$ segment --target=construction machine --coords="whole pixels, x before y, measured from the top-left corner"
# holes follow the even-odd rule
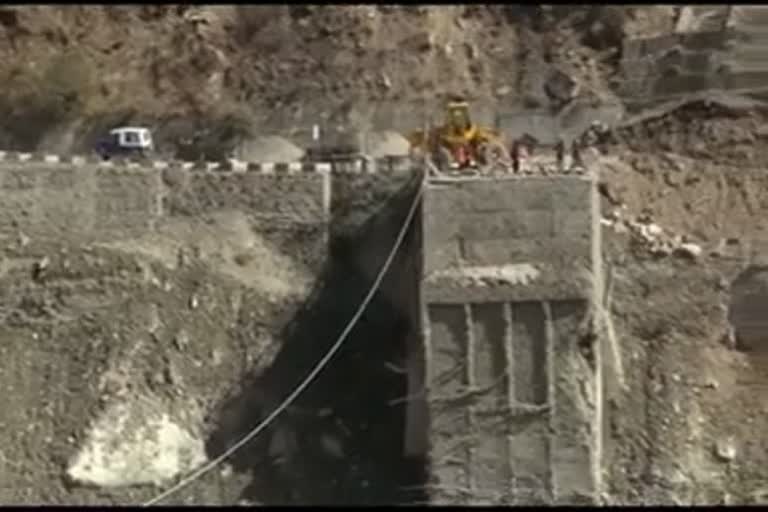
[[[494,169],[510,170],[512,163],[509,152],[496,131],[473,123],[470,115],[468,101],[456,97],[446,104],[445,119],[442,125],[413,132],[407,137],[410,143],[412,153],[423,156],[432,161],[438,171],[448,170],[470,172],[481,172]]]

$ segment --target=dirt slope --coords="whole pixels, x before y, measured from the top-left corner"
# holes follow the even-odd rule
[[[151,238],[84,247],[62,241],[5,241],[0,248],[0,352],[3,362],[0,383],[6,391],[0,402],[6,413],[0,421],[0,436],[7,441],[0,451],[0,502],[7,504],[54,503],[60,504],[139,503],[157,492],[156,488],[128,486],[105,492],[88,485],[73,485],[71,472],[77,447],[100,444],[100,440],[85,437],[93,419],[139,396],[149,418],[158,410],[172,411],[171,419],[192,430],[191,435],[206,437],[219,427],[212,406],[240,388],[246,375],[271,365],[279,347],[273,339],[304,298],[313,276],[302,266],[242,228],[243,221],[229,216],[218,223],[175,223]],[[245,476],[229,476],[227,491],[220,487],[216,471],[200,489],[179,499],[197,503],[235,502],[248,481]],[[109,455],[95,449],[79,464],[80,480],[130,479],[125,463],[117,462],[117,473],[93,473],[96,467],[110,467]],[[126,433],[136,429],[134,423],[145,415],[129,410]],[[130,434],[110,445],[109,453],[132,441]],[[252,257],[248,261],[238,258],[246,252]]]
[[[612,313],[622,352],[626,389],[609,389],[608,462],[609,500],[619,503],[672,504],[759,503],[765,501],[765,462],[768,451],[762,433],[767,420],[763,393],[766,383],[764,351],[736,349],[732,335],[733,282],[750,268],[759,270],[764,263],[766,219],[765,173],[768,157],[760,143],[765,137],[766,111],[735,109],[697,103],[615,133],[612,141],[603,145],[604,215],[611,218],[638,219],[662,229],[656,237],[692,243],[703,249],[699,257],[667,251],[655,254],[619,222],[605,228],[605,255],[614,275]]]

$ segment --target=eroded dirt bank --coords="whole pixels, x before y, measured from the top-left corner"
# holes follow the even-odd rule
[[[603,148],[607,155],[603,168],[604,216],[612,220],[604,226],[605,258],[614,275],[612,312],[625,373],[624,388],[608,388],[608,448],[604,473],[609,483],[606,497],[618,503],[675,504],[759,503],[765,501],[765,459],[768,449],[760,435],[767,421],[762,389],[766,384],[764,347],[758,342],[738,347],[732,320],[742,292],[733,287],[738,278],[752,280],[750,305],[765,299],[759,271],[765,264],[765,159],[761,144],[765,112],[693,104],[685,108],[616,134],[617,140]],[[641,235],[624,225],[627,218],[655,226]]]

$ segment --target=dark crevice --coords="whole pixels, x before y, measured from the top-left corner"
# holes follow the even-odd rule
[[[424,497],[418,489],[424,486],[426,469],[424,460],[404,456],[405,403],[396,400],[408,394],[406,374],[391,370],[390,365],[403,368],[407,352],[406,341],[417,328],[418,316],[394,296],[401,282],[417,283],[417,275],[403,279],[402,272],[414,272],[418,267],[412,265],[418,223],[414,222],[381,287],[337,354],[304,393],[263,433],[234,455],[231,461],[235,471],[251,474],[253,480],[241,498],[253,502],[269,504],[381,505],[424,502]],[[338,338],[369,290],[378,270],[392,245],[413,199],[414,187],[406,187],[354,234],[332,241],[330,263],[321,282],[304,307],[288,324],[282,335],[283,344],[271,367],[261,375],[248,377],[242,392],[222,405],[217,421],[218,429],[209,440],[208,451],[214,456],[219,454],[275,409],[307,375]],[[370,251],[371,243],[385,248],[385,254]]]
[[[749,352],[757,351],[766,352],[768,336],[768,321],[764,320],[765,305],[768,304],[768,267],[761,265],[754,265],[746,268],[733,282],[731,286],[731,299],[728,308],[728,320],[733,328],[735,336],[736,348],[742,351]]]

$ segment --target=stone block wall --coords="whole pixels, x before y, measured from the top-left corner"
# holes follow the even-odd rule
[[[622,60],[623,82],[618,91],[630,105],[648,105],[657,102],[672,101],[689,95],[710,91],[722,91],[759,98],[763,98],[768,90],[768,60],[765,56],[768,48],[768,8],[761,6],[729,6],[717,9],[713,6],[705,9],[712,11],[706,23],[700,24],[705,30],[675,33],[652,38],[627,40],[623,45]]]
[[[328,238],[358,231],[373,217],[381,218],[382,209],[401,206],[394,199],[420,175],[408,159],[386,158],[350,165],[293,163],[253,163],[235,162],[226,167],[213,163],[156,162],[140,165],[134,162],[104,162],[76,157],[68,160],[49,155],[37,155],[0,152],[0,241],[24,236],[68,241],[75,244],[114,241],[153,233],[158,223],[180,217],[202,217],[213,212],[238,211],[246,214],[253,230],[286,252],[317,269],[328,258]],[[362,271],[373,278],[390,248],[381,246],[382,240],[389,244],[390,238],[369,232],[359,265]]]
[[[328,226],[330,218],[331,188],[330,167],[325,164],[309,165],[289,164],[245,166],[239,169],[192,168],[188,164],[156,162],[145,166],[124,162],[106,163],[77,159],[66,161],[29,155],[3,154],[0,163],[0,239],[23,236],[82,244],[126,239],[153,233],[158,223],[176,217],[203,217],[209,213],[231,210],[245,213],[254,230],[289,253],[305,255],[306,264],[320,265],[327,255]]]
[[[28,236],[45,238],[54,237],[59,238],[64,237],[83,242],[97,240],[107,240],[150,229],[154,220],[161,214],[160,196],[161,176],[159,172],[152,170],[105,169],[94,166],[24,162],[14,163],[0,163],[0,236],[11,236],[20,232]]]

